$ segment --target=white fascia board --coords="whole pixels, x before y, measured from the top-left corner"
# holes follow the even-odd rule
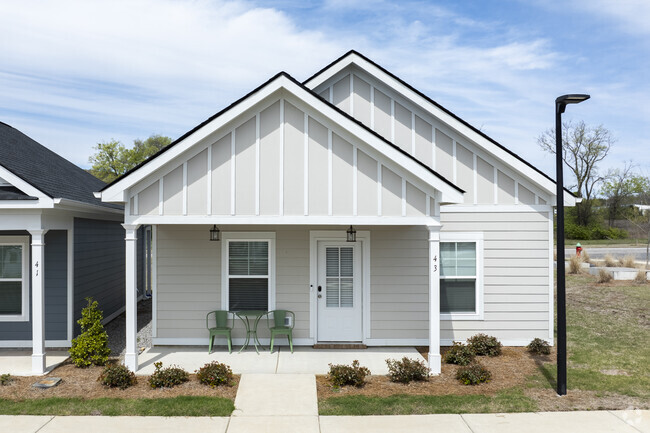
[[[343,115],[327,104],[314,94],[306,91],[295,83],[285,77],[281,77],[285,80],[284,86],[286,90],[298,98],[301,99],[311,107],[326,116],[332,119],[343,128],[363,141],[371,144],[378,150],[392,161],[402,167],[415,176],[442,193],[442,202],[449,203],[463,203],[463,193],[445,182],[426,168],[417,162],[411,157],[399,151],[394,147],[380,139],[371,132],[354,121]]]
[[[88,203],[81,202],[73,200],[61,198],[55,198],[53,201],[56,209],[60,209],[78,211],[83,212],[104,213],[122,215],[125,211],[122,209],[108,208],[104,206],[95,205]]]
[[[481,147],[487,152],[492,154],[498,159],[522,174],[538,185],[545,191],[553,196],[555,195],[555,183],[527,165],[520,160],[487,139],[415,92],[371,63],[352,52],[351,54],[304,84],[311,89],[315,89],[330,78],[349,66],[354,65],[374,77],[383,82],[389,87],[401,94],[424,110],[432,114]],[[565,202],[572,203],[571,198],[567,199],[565,194]]]
[[[136,216],[126,215],[125,224],[136,225],[161,225],[165,224],[210,225],[216,224],[221,226],[230,225],[304,225],[353,226],[379,226],[383,225],[396,226],[440,226],[440,218],[428,217],[424,216],[420,217],[384,216],[380,217],[374,216],[301,216],[257,216],[253,215],[249,216],[216,215],[206,216],[177,215],[171,216],[149,215]]]
[[[18,200],[12,202],[8,208],[32,207],[43,208],[50,208],[54,206],[53,199],[49,197],[49,196],[0,165],[0,177],[27,195],[38,198],[38,201],[34,200],[20,200],[25,204],[17,203]]]
[[[284,89],[303,101],[315,110],[332,119],[360,139],[368,143],[373,143],[377,149],[381,151],[394,162],[442,193],[442,201],[448,203],[463,203],[463,193],[449,185],[408,156],[398,151],[394,147],[378,138],[372,133],[326,104],[321,99],[309,92],[285,76],[281,75],[253,94],[191,134],[168,150],[145,165],[101,192],[102,201],[125,203],[128,199],[128,189],[176,158],[223,126],[229,123],[280,89]]]

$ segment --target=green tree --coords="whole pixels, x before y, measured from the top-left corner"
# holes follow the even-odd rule
[[[582,202],[578,204],[576,208],[578,225],[588,226],[593,220],[592,199],[596,191],[596,187],[604,180],[604,176],[600,174],[598,165],[608,154],[614,140],[609,131],[601,125],[595,127],[587,125],[583,120],[577,123],[567,122],[562,124],[563,158],[564,162],[570,169],[576,183],[568,188],[577,192],[578,196],[583,198]],[[551,128],[543,132],[538,138],[538,143],[542,149],[550,153],[555,153],[556,142],[555,129]]]
[[[610,228],[614,220],[620,217],[622,205],[635,203],[627,203],[632,198],[650,191],[650,178],[633,173],[634,165],[630,162],[625,164],[622,170],[618,169],[610,170],[607,176],[601,191],[606,199],[607,207],[607,215]]]
[[[145,140],[135,139],[132,148],[127,148],[120,142],[113,139],[107,142],[100,142],[94,148],[96,152],[88,159],[92,166],[89,172],[104,182],[110,182],[121,176],[130,170],[167,146],[172,142],[171,138],[157,134],[153,134]]]
[[[69,351],[73,363],[78,367],[87,367],[92,364],[97,365],[103,365],[107,362],[110,351],[108,347],[108,337],[102,324],[103,316],[102,311],[98,309],[98,303],[90,298],[86,298],[87,306],[82,309],[82,316],[77,322],[81,327],[82,333],[77,337],[73,339]]]

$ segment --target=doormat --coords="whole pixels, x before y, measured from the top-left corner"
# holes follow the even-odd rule
[[[33,387],[45,389],[51,388],[57,385],[61,382],[61,378],[54,377],[51,377],[40,380],[32,385]]]

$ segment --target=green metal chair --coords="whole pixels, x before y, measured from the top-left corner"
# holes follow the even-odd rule
[[[206,326],[209,332],[209,354],[211,354],[215,336],[220,335],[226,336],[229,353],[232,353],[232,346],[231,333],[233,326],[233,319],[227,310],[217,310],[208,313],[206,316]],[[216,326],[210,327],[210,315],[214,315],[215,319],[214,321]]]
[[[276,335],[285,335],[287,336],[291,352],[292,354],[293,352],[292,331],[295,323],[295,315],[292,311],[284,310],[275,310],[267,312],[267,321],[269,328],[271,337],[270,348],[270,352],[273,353],[274,340]],[[285,325],[285,318],[290,317],[290,326]]]

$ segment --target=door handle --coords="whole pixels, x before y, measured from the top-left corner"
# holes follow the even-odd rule
[[[320,298],[318,299],[322,298],[322,293],[321,295],[322,290],[322,286],[318,285],[320,286],[317,287],[318,293],[317,297]]]

